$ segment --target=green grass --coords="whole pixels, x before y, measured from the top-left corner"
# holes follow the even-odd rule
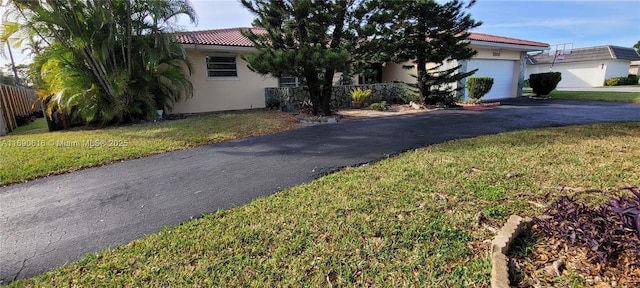
[[[11,132],[11,135],[16,135],[21,134],[32,133],[47,132],[48,130],[47,124],[45,119],[43,118],[37,118],[36,120],[26,125],[25,125],[18,127]]]
[[[624,92],[600,91],[562,91],[554,90],[549,96],[554,99],[574,100],[591,101],[598,101],[619,102],[640,103],[640,92]]]
[[[0,185],[10,184],[53,174],[63,173],[122,160],[136,158],[180,149],[257,135],[263,135],[293,128],[297,124],[286,114],[260,110],[219,113],[189,117],[181,120],[165,121],[103,129],[83,130],[18,134],[31,127],[41,125],[38,121],[25,126],[22,130],[0,138]]]
[[[547,203],[560,196],[559,186],[598,188],[603,193],[583,193],[576,196],[594,203],[602,202],[609,195],[620,193],[618,188],[640,182],[640,123],[566,127],[514,132],[444,143],[413,151],[370,165],[346,169],[301,186],[255,200],[248,204],[208,215],[203,218],[168,228],[157,234],[149,235],[125,245],[89,255],[79,261],[33,278],[12,283],[13,287],[103,286],[154,287],[166,286],[185,287],[360,287],[489,287],[491,265],[488,256],[489,247],[481,242],[494,237],[493,233],[476,225],[475,215],[482,211],[496,223],[502,223],[509,214],[532,215],[541,211],[530,202]],[[559,279],[570,285],[572,278]],[[508,173],[518,173],[519,177],[507,177]]]

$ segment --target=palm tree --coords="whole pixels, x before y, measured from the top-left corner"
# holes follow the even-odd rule
[[[175,28],[175,18],[179,15],[186,15],[192,22],[196,21],[195,12],[187,0],[52,0],[46,1],[20,0],[10,0],[11,7],[4,16],[4,32],[11,30],[20,35],[37,35],[46,46],[36,53],[32,69],[38,71],[39,77],[36,83],[42,95],[53,95],[48,111],[59,111],[88,122],[98,122],[105,124],[113,121],[122,122],[149,117],[158,108],[169,107],[183,97],[192,95],[192,87],[187,74],[191,74],[191,65],[182,47],[175,42],[171,33]]]

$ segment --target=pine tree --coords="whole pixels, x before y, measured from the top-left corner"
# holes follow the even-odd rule
[[[336,71],[341,72],[348,70],[351,57],[349,49],[353,34],[350,29],[350,10],[356,5],[354,0],[315,1],[309,0],[242,0],[242,4],[257,16],[252,25],[265,29],[262,33],[255,29],[244,31],[244,35],[253,42],[254,46],[258,51],[244,57],[252,71],[265,75],[269,74],[278,77],[286,74],[303,77],[312,102],[314,115],[331,115],[330,103],[333,77]]]
[[[476,70],[463,73],[458,72],[461,65],[458,61],[451,61],[469,59],[476,54],[466,39],[469,35],[468,30],[480,26],[481,22],[474,21],[464,10],[469,8],[474,4],[475,0],[466,5],[462,1],[456,0],[441,4],[433,0],[397,1],[390,1],[378,0],[370,3],[369,9],[371,13],[363,30],[372,33],[373,40],[368,43],[365,49],[379,51],[378,55],[382,61],[392,61],[398,63],[409,61],[413,61],[417,68],[415,89],[419,92],[421,103],[426,104],[444,104],[449,105],[455,102],[457,92],[464,87],[454,88],[450,84],[461,80],[473,74]]]

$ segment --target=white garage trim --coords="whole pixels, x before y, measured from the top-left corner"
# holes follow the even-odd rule
[[[516,68],[516,61],[511,60],[477,59],[472,59],[467,62],[466,71],[471,71],[477,68],[478,70],[472,77],[491,77],[494,79],[494,83],[489,93],[482,97],[482,100],[486,100],[508,98],[514,97],[513,91],[514,83],[514,72]],[[464,96],[468,97],[468,92],[465,88]]]

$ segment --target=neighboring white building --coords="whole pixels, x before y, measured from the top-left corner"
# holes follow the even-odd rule
[[[569,54],[563,55],[544,53],[533,55],[529,55],[526,68],[527,79],[530,74],[549,72],[561,72],[563,78],[557,87],[561,88],[597,87],[603,86],[606,79],[617,77],[625,77],[629,75],[631,61],[636,61],[640,60],[640,56],[634,49],[630,48],[608,45],[610,46],[602,46],[574,49]]]
[[[262,28],[229,28],[223,29],[175,33],[177,38],[183,45],[193,65],[193,73],[190,78],[194,88],[193,97],[177,102],[170,113],[193,113],[260,108],[265,108],[265,87],[291,86],[296,79],[289,77],[276,78],[261,75],[250,70],[242,56],[256,51],[251,42],[240,33],[244,29],[251,29],[256,33],[265,33]],[[471,33],[469,45],[479,53],[471,59],[463,62],[461,70],[468,71],[478,68],[474,76],[487,76],[495,78],[493,88],[483,99],[493,99],[515,97],[519,95],[524,77],[524,69],[527,52],[545,50],[550,46],[544,43],[478,33]],[[372,67],[378,73],[368,77],[360,77],[358,85],[364,82],[388,83],[395,81],[416,82],[409,74],[417,72],[413,63],[388,64],[376,64]],[[334,80],[339,83],[340,74],[336,73]],[[454,66],[458,63],[448,63]]]

